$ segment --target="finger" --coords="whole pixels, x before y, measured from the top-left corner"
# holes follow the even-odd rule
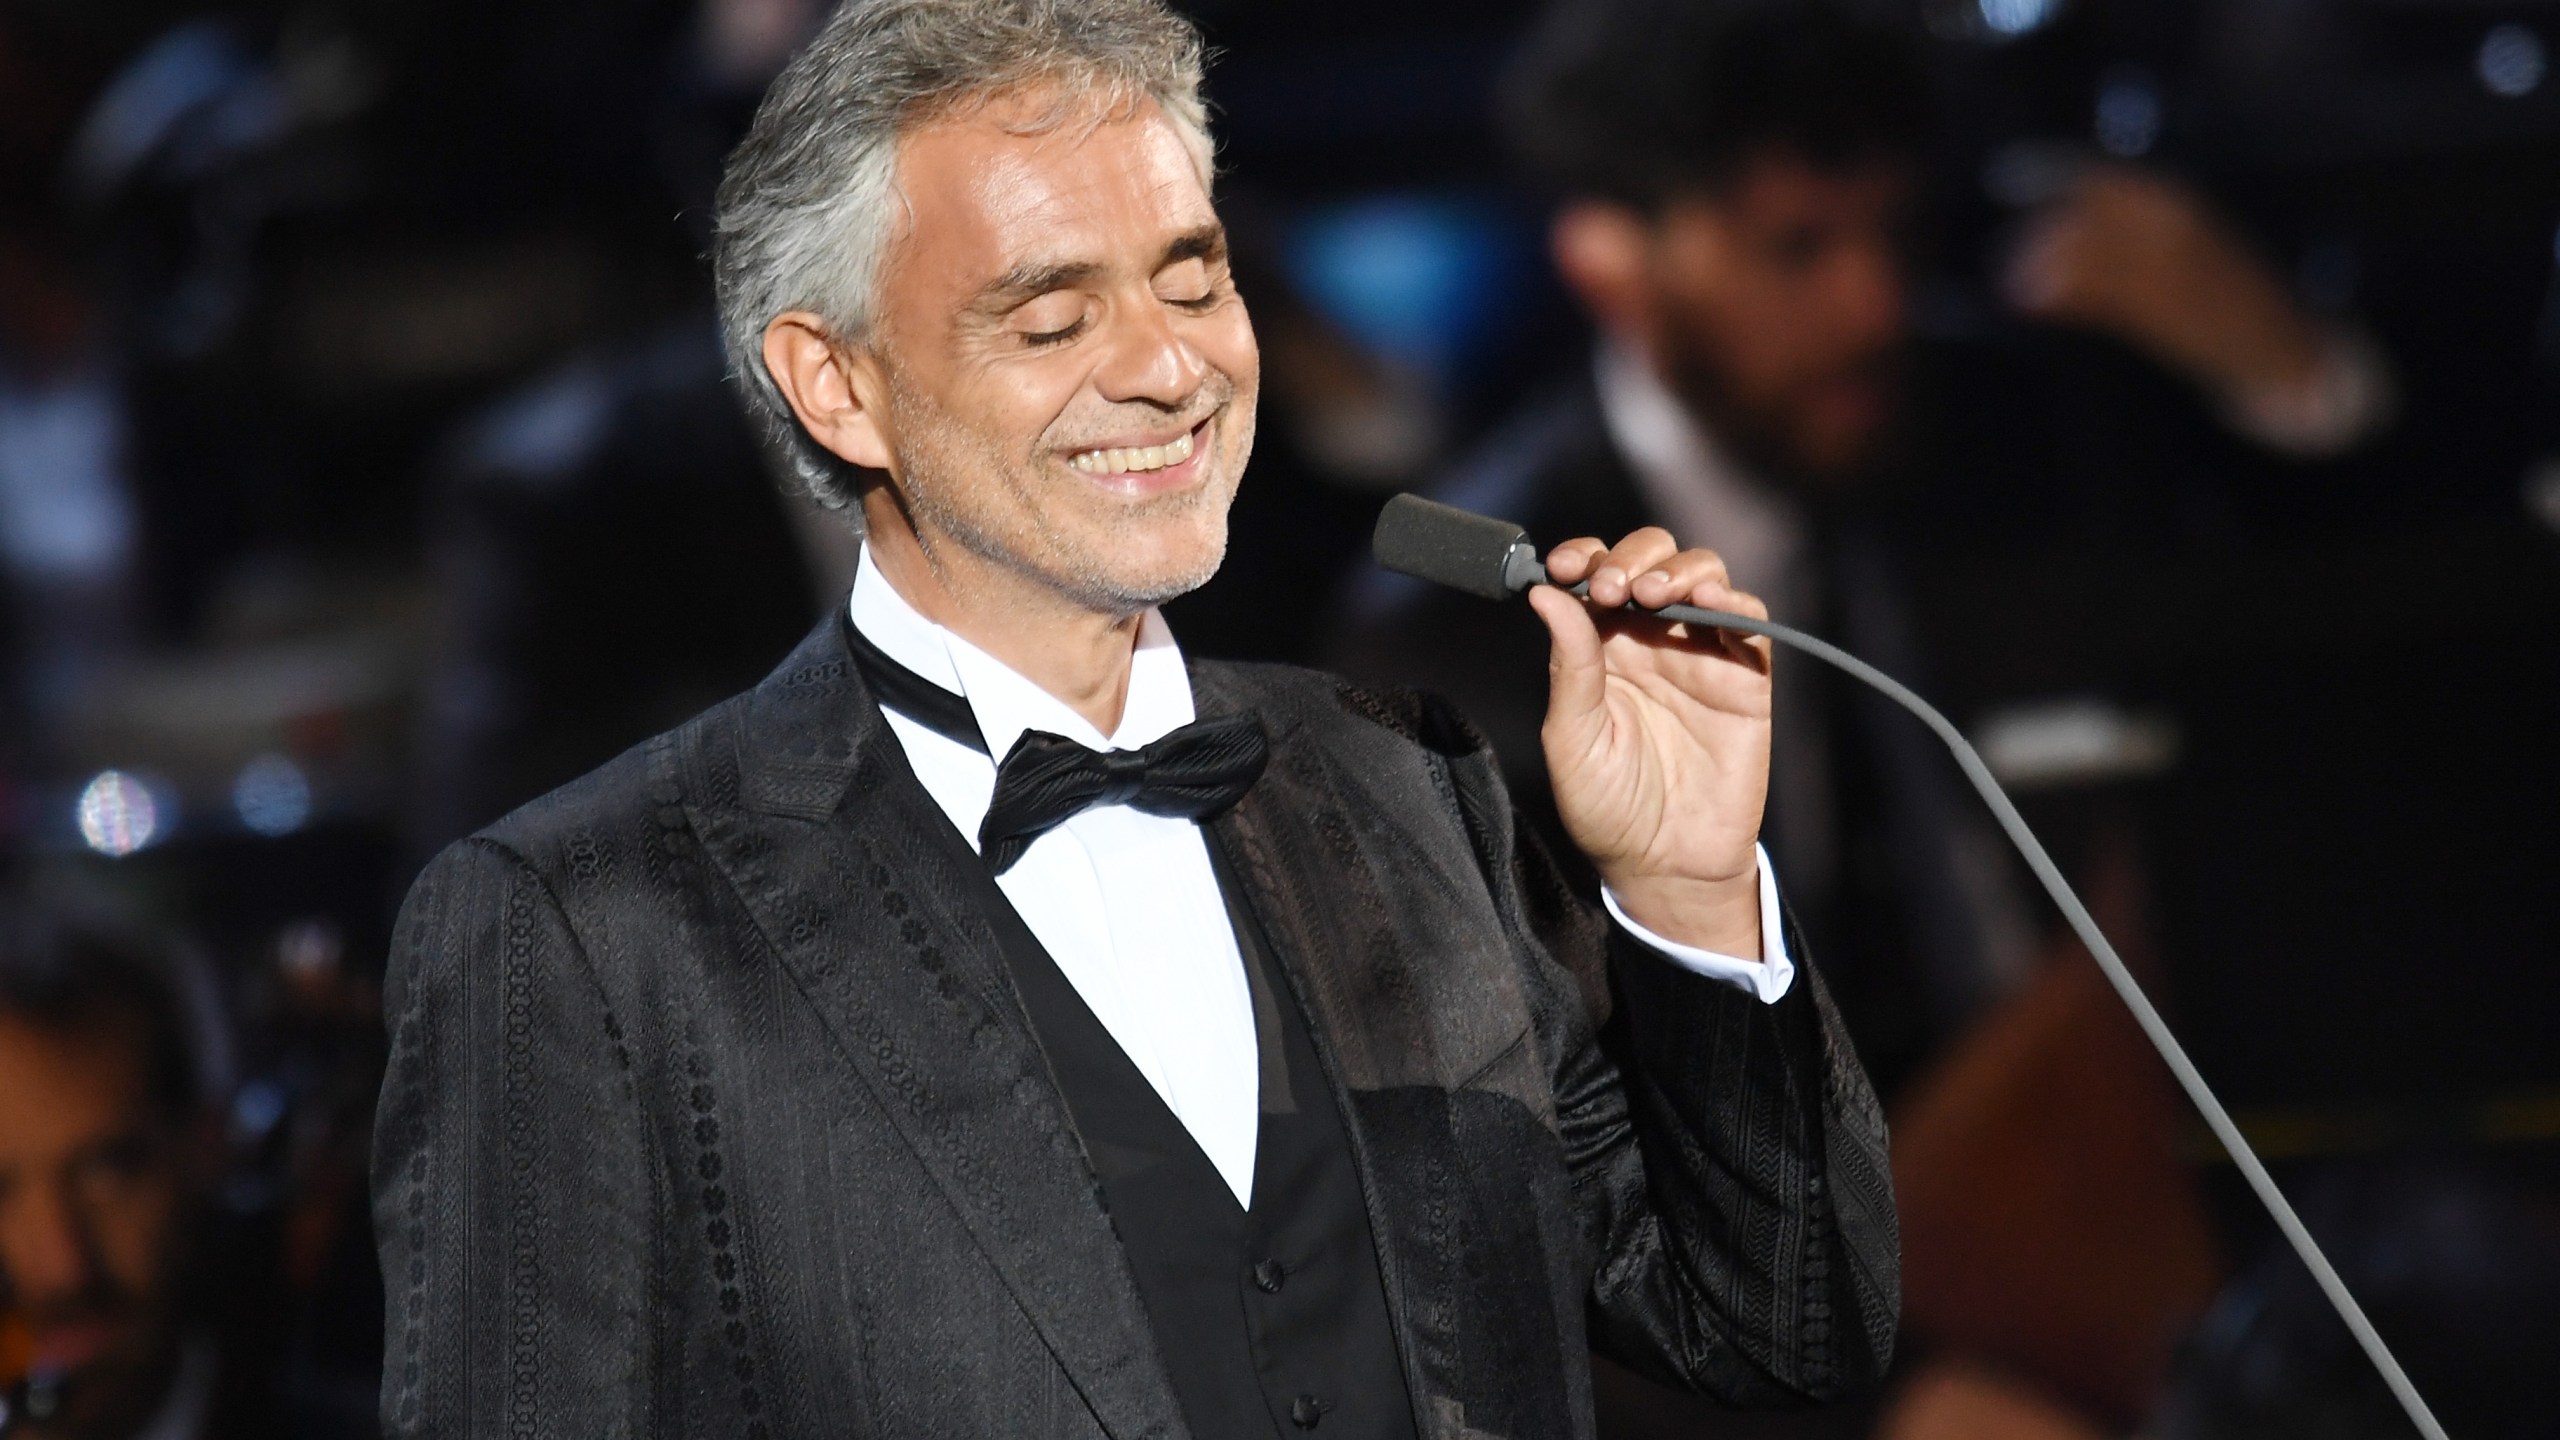
[[[1627,536],[1594,561],[1590,573],[1590,598],[1600,604],[1613,607],[1629,603],[1632,598],[1631,584],[1635,577],[1665,562],[1678,553],[1677,542],[1661,527],[1643,527]]]
[[[1638,619],[1622,611],[1614,615],[1604,612],[1597,616],[1601,632],[1611,646],[1630,646],[1628,664],[1636,651],[1651,651],[1664,658],[1685,654],[1722,662],[1734,662],[1755,673],[1768,674],[1775,649],[1769,640],[1753,633],[1710,623],[1686,622],[1668,626],[1657,620]],[[1742,616],[1760,608],[1753,597],[1737,594],[1723,595],[1710,591],[1701,608]]]
[[[1682,603],[1709,610],[1764,620],[1768,618],[1767,606],[1755,595],[1735,588],[1720,557],[1707,550],[1690,550],[1637,577],[1634,587],[1636,603],[1651,609]],[[1736,661],[1757,672],[1768,673],[1773,649],[1766,640],[1743,632],[1702,625],[1688,624],[1657,632],[1666,638],[1677,638],[1702,651]],[[1604,634],[1616,634],[1626,630],[1604,614],[1598,617]]]
[[[1585,603],[1554,586],[1535,586],[1527,593],[1531,606],[1548,628],[1551,638],[1548,732],[1558,741],[1578,741],[1605,715],[1605,667],[1600,636]]]
[[[2003,277],[2003,288],[2010,305],[2025,315],[2043,317],[2061,310],[2071,296],[2073,271],[2071,240],[2061,221],[2048,219],[2037,224],[2013,251]]]
[[[1687,594],[1676,596],[1664,603],[1685,603],[1702,608],[1765,620],[1770,616],[1764,601],[1754,594],[1734,588],[1729,582],[1709,581],[1692,587]]]
[[[1698,604],[1692,596],[1703,589],[1712,588],[1720,592],[1730,587],[1730,577],[1723,559],[1711,550],[1697,549],[1679,552],[1637,575],[1631,585],[1633,602],[1651,609],[1686,600]]]
[[[1764,675],[1772,673],[1774,643],[1766,637],[1749,632],[1712,627],[1689,626],[1693,633],[1704,631],[1725,657]],[[1686,599],[1688,604],[1763,621],[1770,617],[1765,603],[1754,594],[1733,589],[1729,583],[1707,583],[1697,586]]]
[[[1766,637],[1733,630],[1717,629],[1713,632],[1724,658],[1764,676],[1773,673],[1775,649],[1773,642]]]
[[[1587,578],[1596,559],[1608,551],[1607,544],[1595,537],[1579,537],[1562,543],[1549,552],[1546,562],[1550,579],[1560,586],[1571,586]]]

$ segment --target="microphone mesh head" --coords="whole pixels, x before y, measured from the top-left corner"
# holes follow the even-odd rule
[[[1395,496],[1382,509],[1373,536],[1373,554],[1380,567],[1440,584],[1488,599],[1503,600],[1515,592],[1506,580],[1506,561],[1513,547],[1528,538],[1521,527],[1406,493]]]

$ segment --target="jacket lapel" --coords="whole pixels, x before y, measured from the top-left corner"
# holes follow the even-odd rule
[[[974,904],[962,864],[976,862],[908,769],[902,752],[852,665],[832,615],[749,699],[735,733],[736,805],[696,799],[691,818],[763,933],[834,1034],[838,1050],[912,1147],[1108,1433],[1122,1437],[1187,1434],[1132,1276],[1089,1164],[1003,963],[994,929]],[[723,787],[697,775],[691,794],[717,797]],[[732,757],[702,755],[696,768],[722,769]]]

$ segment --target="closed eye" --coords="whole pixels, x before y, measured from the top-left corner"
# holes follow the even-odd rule
[[[1212,309],[1223,300],[1228,289],[1227,276],[1223,265],[1213,267],[1204,257],[1190,256],[1178,260],[1160,273],[1156,281],[1158,297],[1164,303],[1196,313]]]
[[[1072,289],[1059,289],[1032,297],[1011,310],[1011,319],[1016,334],[1027,344],[1035,348],[1054,346],[1072,340],[1085,329],[1094,311],[1086,296]]]

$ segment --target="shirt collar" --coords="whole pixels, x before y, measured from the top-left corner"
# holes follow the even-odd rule
[[[850,603],[851,622],[884,653],[922,678],[965,697],[992,756],[1000,761],[1024,732],[1037,730],[1062,736],[1095,749],[1137,749],[1197,718],[1185,660],[1158,609],[1148,609],[1141,619],[1124,708],[1117,728],[1107,737],[1070,706],[960,636],[924,616],[882,575],[866,542],[859,557]]]

